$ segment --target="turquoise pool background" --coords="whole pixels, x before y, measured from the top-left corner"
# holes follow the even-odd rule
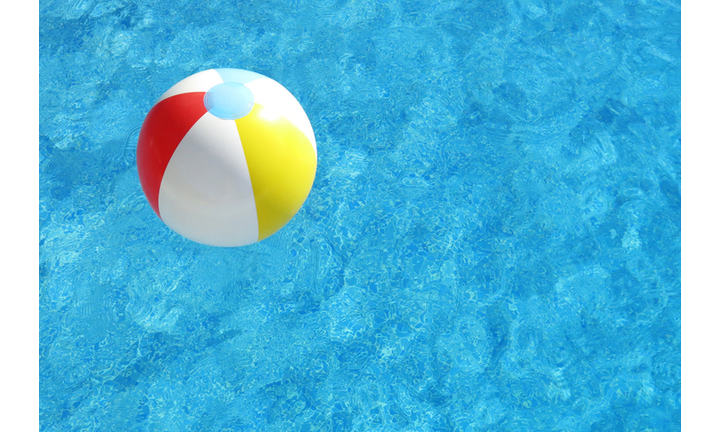
[[[40,429],[116,431],[356,430],[567,431],[680,430],[680,5],[671,1],[558,1],[524,0],[460,2],[101,2],[84,0],[40,2]],[[243,249],[216,249],[188,242],[167,229],[150,210],[138,183],[134,151],[142,118],[163,91],[187,75],[213,67],[245,68],[268,75],[285,85],[304,106],[317,135],[319,162],[314,188],[304,207],[288,226],[266,241]]]

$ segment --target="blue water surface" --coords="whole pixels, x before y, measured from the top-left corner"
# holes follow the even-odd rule
[[[40,430],[53,431],[680,431],[680,2],[624,0],[278,1],[40,0]],[[314,188],[303,208],[285,228],[267,240],[242,248],[212,248],[187,241],[163,225],[143,196],[134,161],[139,126],[158,97],[177,81],[202,70],[222,67],[249,69],[284,84],[303,105],[315,129],[319,158]]]

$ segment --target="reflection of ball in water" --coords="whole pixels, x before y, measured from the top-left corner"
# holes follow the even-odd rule
[[[242,246],[267,238],[285,225],[298,211],[307,197],[314,181],[317,157],[314,133],[305,112],[290,92],[274,80],[253,72],[236,69],[211,69],[188,77],[170,88],[151,109],[142,125],[137,148],[137,165],[143,190],[154,211],[172,230],[193,241],[214,246]]]

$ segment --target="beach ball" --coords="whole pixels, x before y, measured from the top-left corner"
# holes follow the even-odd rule
[[[228,247],[248,245],[264,239],[281,229],[299,210],[310,192],[315,176],[317,159],[316,142],[311,124],[304,110],[292,94],[279,83],[263,75],[245,70],[224,68],[207,70],[183,79],[163,94],[147,114],[140,131],[137,149],[137,166],[141,185],[148,202],[159,218],[175,232],[193,241],[207,245]]]

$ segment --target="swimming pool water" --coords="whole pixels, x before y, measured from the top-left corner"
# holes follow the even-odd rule
[[[40,429],[44,431],[372,431],[680,431],[680,3],[672,1],[557,1],[553,0],[421,1],[148,1],[42,0],[40,6]],[[244,248],[213,248],[186,241],[161,223],[145,200],[138,181],[134,150],[141,121],[156,99],[174,83],[198,71],[218,67],[250,69],[279,81],[299,99],[314,126],[319,156],[315,185],[305,205],[290,223],[272,238]]]

